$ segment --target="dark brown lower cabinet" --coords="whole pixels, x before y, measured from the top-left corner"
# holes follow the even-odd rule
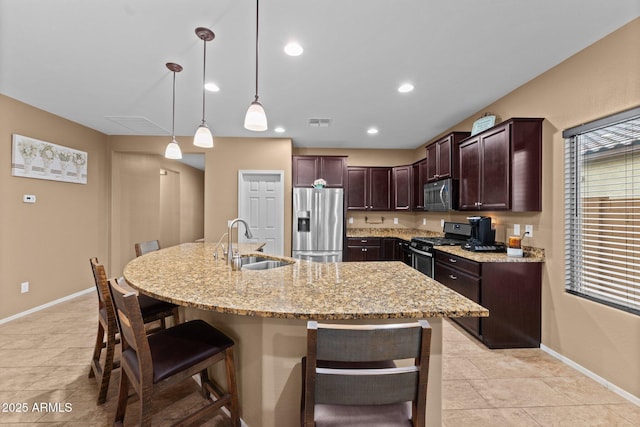
[[[541,263],[523,262],[495,262],[481,263],[439,251],[435,251],[435,280],[488,309],[490,317],[482,318],[453,318],[454,321],[490,348],[536,348],[540,346],[541,332]]]

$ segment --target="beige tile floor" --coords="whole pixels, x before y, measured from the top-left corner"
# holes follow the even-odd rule
[[[640,426],[640,408],[632,404],[576,371],[539,350],[489,350],[459,330],[454,324],[447,321],[444,326],[443,399],[443,423],[446,427],[475,426]],[[0,424],[15,426],[43,425],[60,426],[106,426],[112,424],[119,373],[112,377],[108,401],[104,406],[95,406],[97,391],[94,380],[86,378],[97,326],[96,297],[92,293],[7,323],[0,327]],[[156,399],[154,425],[162,426],[170,424],[193,405],[202,404],[195,383],[187,383],[162,394]],[[131,399],[124,425],[136,425],[137,401]],[[199,424],[211,427],[223,427],[227,424],[219,416]],[[50,410],[36,411],[33,406],[48,403]],[[26,412],[16,412],[15,404],[24,404],[28,407]]]

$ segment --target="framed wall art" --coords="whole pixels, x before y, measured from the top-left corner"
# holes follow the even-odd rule
[[[74,149],[16,134],[12,134],[12,176],[87,184],[87,173],[88,153]]]

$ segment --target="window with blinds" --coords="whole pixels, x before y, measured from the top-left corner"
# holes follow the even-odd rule
[[[610,305],[640,315],[640,107],[625,112],[568,130],[563,133],[565,140],[565,252],[566,288],[568,292]]]

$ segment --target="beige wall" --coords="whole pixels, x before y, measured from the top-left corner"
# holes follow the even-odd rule
[[[310,148],[294,147],[293,155],[338,155],[348,156],[347,163],[350,166],[398,166],[411,164],[425,157],[425,151],[412,149],[338,149]]]
[[[292,145],[290,139],[250,138],[216,138],[214,148],[207,152],[206,161],[205,196],[205,240],[209,242],[217,242],[227,229],[227,221],[237,217],[238,209],[238,170],[284,170],[284,222],[285,226],[284,235],[284,255],[291,255],[291,215],[292,203],[291,165]]]
[[[93,282],[88,259],[95,255],[101,260],[107,258],[108,185],[109,165],[107,139],[105,135],[7,97],[0,95],[0,194],[2,198],[0,205],[0,319],[4,318],[91,287]],[[14,133],[88,152],[87,185],[11,176],[12,133]],[[25,205],[22,201],[23,193],[36,195],[37,203]],[[30,293],[21,294],[19,284],[24,281],[30,281]]]
[[[151,147],[166,145],[166,138],[158,137],[133,137],[119,136],[110,138],[112,147],[122,150],[126,147],[131,151],[112,151],[111,156],[111,257],[108,272],[110,276],[121,275],[125,264],[135,257],[134,243],[159,239],[162,248],[204,237],[204,172],[173,160],[167,160],[162,155],[153,153],[155,149]],[[146,147],[150,153],[138,152],[139,147]],[[167,170],[167,175],[160,175],[160,170]]]

